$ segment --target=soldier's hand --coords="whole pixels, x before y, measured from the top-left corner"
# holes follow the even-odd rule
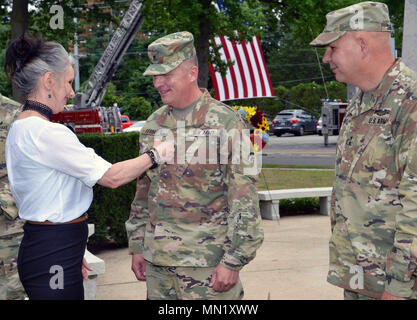
[[[381,300],[406,300],[405,298],[399,297],[392,295],[386,291],[384,291],[381,297]]]
[[[145,281],[146,279],[146,262],[142,256],[142,254],[133,254],[132,257],[132,264],[131,268],[134,273],[136,277],[139,281]]]
[[[209,286],[213,288],[213,290],[220,292],[222,292],[226,291],[230,289],[237,283],[239,276],[239,271],[236,271],[230,270],[221,265],[218,265],[214,270],[212,276]]]

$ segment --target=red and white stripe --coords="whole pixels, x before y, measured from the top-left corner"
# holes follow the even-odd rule
[[[259,40],[255,35],[252,42],[243,42],[237,43],[234,41],[230,41],[228,37],[216,37],[211,42],[213,46],[223,46],[219,51],[222,60],[235,62],[228,69],[224,79],[219,72],[215,72],[213,65],[209,64],[209,69],[217,100],[223,101],[228,100],[252,98],[269,97],[275,96],[267,69]]]

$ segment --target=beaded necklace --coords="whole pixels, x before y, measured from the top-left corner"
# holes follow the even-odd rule
[[[53,113],[50,107],[47,106],[39,102],[31,100],[26,100],[26,101],[23,107],[23,111],[30,110],[35,111],[39,113],[50,121]]]

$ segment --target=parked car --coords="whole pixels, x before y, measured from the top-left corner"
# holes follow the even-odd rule
[[[320,117],[318,121],[316,126],[316,130],[318,135],[322,136],[322,117]]]
[[[123,128],[123,130],[129,127],[135,123],[137,121],[131,121],[129,117],[130,116],[125,115],[121,115],[122,124]]]
[[[132,132],[137,131],[135,132],[140,132],[143,126],[145,125],[146,121],[136,121],[135,123],[131,125],[127,128],[122,131],[125,132]]]
[[[292,133],[296,135],[301,136],[306,132],[312,132],[316,133],[317,119],[313,116],[303,110],[297,109],[293,109],[289,110],[283,110],[276,116],[272,122],[272,131],[275,135],[280,136],[285,133]]]

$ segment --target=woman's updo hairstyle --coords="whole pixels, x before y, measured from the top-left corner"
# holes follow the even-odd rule
[[[67,53],[63,46],[56,42],[44,42],[40,36],[36,39],[32,38],[25,33],[21,37],[11,41],[6,51],[6,56],[4,70],[10,77],[25,99],[35,90],[39,79],[47,72],[52,72],[58,78],[64,73],[68,65],[73,65],[73,57]]]

